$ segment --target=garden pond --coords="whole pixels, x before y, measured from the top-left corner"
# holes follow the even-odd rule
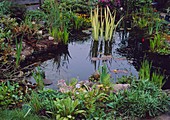
[[[45,87],[50,88],[57,89],[58,80],[65,79],[63,80],[69,81],[73,78],[80,80],[78,81],[84,80],[88,80],[90,76],[94,73],[99,69],[102,64],[106,63],[114,83],[115,82],[123,76],[131,76],[138,77],[138,72],[140,68],[141,62],[146,58],[151,61],[152,61],[153,65],[153,69],[163,74],[168,81],[164,84],[163,89],[169,89],[168,83],[170,74],[169,70],[170,70],[169,66],[164,64],[164,62],[168,61],[167,57],[163,59],[159,59],[160,56],[145,54],[144,50],[146,46],[139,40],[137,43],[133,43],[132,37],[130,36],[130,32],[123,32],[125,31],[116,32],[114,39],[114,41],[94,41],[91,35],[87,29],[87,34],[83,33],[79,33],[72,36],[68,45],[60,45],[57,51],[53,51],[49,53],[44,53],[40,56],[36,56],[36,62],[41,60],[40,69],[44,72],[45,76],[45,80],[50,81],[52,84]],[[33,77],[28,78],[31,82],[35,82]],[[140,37],[137,39],[141,39]]]

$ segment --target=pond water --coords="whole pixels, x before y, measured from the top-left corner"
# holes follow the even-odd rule
[[[128,38],[128,32],[125,36],[120,32],[115,34],[114,41],[110,42],[109,41],[101,42],[94,41],[93,42],[91,34],[86,37],[81,39],[73,39],[68,45],[63,48],[61,48],[61,53],[55,55],[51,58],[41,63],[41,68],[45,73],[46,79],[52,80],[53,84],[47,87],[55,89],[57,88],[57,81],[61,79],[67,80],[71,80],[72,78],[76,78],[79,80],[87,80],[95,71],[99,69],[101,65],[106,64],[108,68],[108,70],[112,77],[114,81],[116,81],[118,77],[119,78],[124,75],[131,75],[138,76],[138,73],[136,69],[132,63],[134,62],[121,55],[116,50],[122,47],[127,45],[123,42]],[[29,79],[33,82],[33,77]]]

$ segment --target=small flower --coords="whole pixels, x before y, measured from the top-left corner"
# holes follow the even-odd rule
[[[123,7],[120,7],[120,10],[123,11]]]
[[[36,24],[34,20],[32,23],[33,25]]]
[[[143,39],[142,37],[142,43],[146,42],[145,41],[144,37]]]
[[[76,84],[76,86],[75,87],[79,89],[81,86],[80,84]]]

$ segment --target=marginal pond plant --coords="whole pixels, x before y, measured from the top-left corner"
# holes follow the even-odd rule
[[[113,12],[113,16],[108,6],[105,8],[104,9],[104,16],[102,10],[104,8],[99,9],[98,6],[97,6],[96,10],[95,8],[93,12],[91,9],[91,22],[93,30],[92,32],[94,40],[98,41],[99,40],[99,36],[104,37],[104,40],[112,40],[114,34],[119,23],[120,23],[123,18],[123,17],[119,19],[117,23],[115,23],[116,19],[115,21],[116,15],[116,11]],[[100,14],[99,16],[99,12],[100,10]]]
[[[142,80],[149,80],[161,89],[165,82],[164,81],[164,76],[158,73],[154,72],[151,71],[152,63],[150,63],[146,60],[145,59],[142,63],[141,67],[139,71],[139,79]]]
[[[153,35],[155,36],[149,40],[150,42],[150,51],[154,53],[165,54],[163,55],[170,54],[170,47],[168,46],[170,46],[167,42],[166,44],[165,37],[161,34],[163,33],[158,33]]]

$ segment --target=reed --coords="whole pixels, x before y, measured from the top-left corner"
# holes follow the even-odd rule
[[[116,15],[116,11],[113,12],[113,16],[112,13],[110,11],[109,7],[107,6],[105,9],[105,40],[111,40],[112,38],[115,33],[116,29],[118,25],[121,21],[123,18],[123,16],[116,24],[115,21]]]
[[[99,38],[100,22],[98,19],[99,19],[99,10],[98,5],[97,7],[94,11],[93,13],[91,9],[91,15],[90,19],[91,17],[91,22],[93,30],[92,32],[94,40],[96,40],[96,42]]]
[[[100,19],[101,24],[100,31],[100,37],[102,38],[103,37],[104,29],[104,21],[102,17],[102,9],[101,7],[100,15],[101,21]]]
[[[113,12],[113,16],[108,6],[104,9],[104,17],[103,19],[102,9],[101,7],[100,14],[100,21],[99,18],[99,9],[97,5],[97,7],[94,11],[93,13],[91,10],[91,22],[93,30],[93,32],[92,32],[94,40],[98,40],[100,35],[100,37],[103,37],[104,35],[104,40],[112,40],[112,38],[115,32],[118,25],[121,21],[124,18],[122,17],[116,24],[115,21],[116,15],[116,11]]]

